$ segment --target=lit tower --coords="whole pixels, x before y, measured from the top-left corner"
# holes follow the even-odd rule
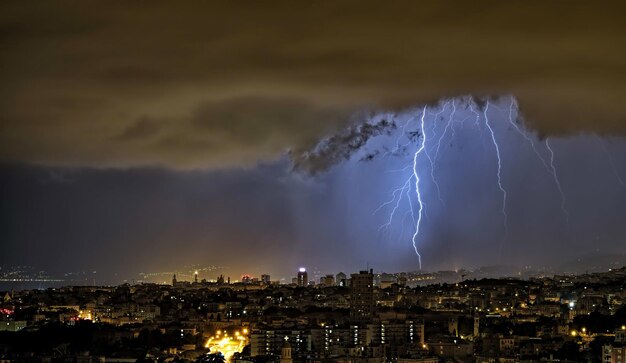
[[[303,267],[301,267],[297,275],[297,280],[298,286],[305,287],[308,285],[308,273],[307,273],[305,268]]]
[[[289,337],[285,336],[285,340],[281,349],[281,355],[279,363],[291,363],[293,362],[291,354],[291,346],[289,342],[288,343],[288,338]]]

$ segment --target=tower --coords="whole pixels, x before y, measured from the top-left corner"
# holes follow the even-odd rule
[[[308,273],[307,273],[305,268],[301,267],[303,268],[300,268],[298,273],[297,276],[297,282],[298,286],[302,287],[306,287],[308,284]]]
[[[357,322],[366,322],[371,320],[373,316],[374,308],[373,283],[373,270],[368,271],[361,271],[357,274],[351,274],[350,287],[350,316],[352,321]]]
[[[198,271],[195,271],[194,276],[194,283],[196,283],[197,285],[198,281]]]
[[[172,280],[172,286],[176,286],[177,284],[176,274],[174,274]]]
[[[477,314],[475,315],[474,315],[473,334],[474,338],[477,338],[479,335],[479,329],[480,319],[478,314]]]
[[[281,351],[280,363],[291,363],[293,362],[291,354],[291,346],[289,342],[288,343],[288,338],[286,335]]]

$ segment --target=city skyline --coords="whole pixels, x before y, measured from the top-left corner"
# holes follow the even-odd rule
[[[451,0],[211,1],[2,0],[0,8],[0,363],[626,363],[626,30],[623,1]]]
[[[620,105],[626,95],[623,45],[626,31],[618,11],[581,1],[548,4],[484,2],[478,5],[404,2],[396,8],[370,1],[291,7],[194,2],[172,6],[158,0],[146,8],[136,5],[4,3],[0,24],[6,44],[1,56],[0,117],[0,266],[32,265],[57,276],[74,271],[97,271],[99,276],[135,276],[152,271],[172,271],[189,264],[227,266],[237,273],[288,275],[301,264],[325,271],[358,271],[370,265],[382,271],[435,271],[498,265],[560,267],[583,256],[623,254],[626,241],[626,109]]]

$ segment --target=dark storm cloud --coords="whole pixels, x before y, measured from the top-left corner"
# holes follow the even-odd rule
[[[388,134],[397,127],[395,123],[386,119],[382,119],[373,123],[361,123],[350,127],[337,134],[323,140],[312,150],[292,155],[292,159],[296,170],[304,171],[311,174],[326,170],[328,167],[349,159],[354,153],[362,148],[368,141],[372,137],[378,136],[382,134]],[[374,154],[369,154],[365,156],[364,160],[373,159]]]
[[[480,3],[437,1],[404,2],[354,1],[293,3],[280,1],[268,3],[158,2],[143,3],[113,2],[4,2],[0,14],[0,146],[0,159],[50,164],[111,166],[160,165],[177,168],[228,166],[275,157],[286,150],[305,150],[329,134],[350,124],[350,113],[366,109],[397,109],[436,101],[442,97],[470,94],[477,96],[515,94],[529,125],[542,134],[589,132],[624,134],[626,130],[626,51],[626,35],[620,2],[593,2],[485,1]]]

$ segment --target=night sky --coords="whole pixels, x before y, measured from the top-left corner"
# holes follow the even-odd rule
[[[0,16],[0,265],[28,264],[57,273],[85,270],[127,278],[141,272],[182,270],[185,265],[220,265],[231,275],[271,273],[273,277],[290,277],[300,265],[330,273],[354,271],[368,266],[387,271],[417,270],[419,266],[412,242],[417,202],[412,160],[422,144],[425,152],[415,157],[424,213],[417,242],[424,271],[501,264],[556,266],[587,253],[626,253],[626,233],[626,29],[617,3],[563,2],[398,2],[391,4],[373,1],[236,3],[4,2]],[[496,145],[501,159],[501,185],[507,194],[504,226],[503,194],[498,185]],[[420,128],[420,114],[426,108],[424,133]]]

